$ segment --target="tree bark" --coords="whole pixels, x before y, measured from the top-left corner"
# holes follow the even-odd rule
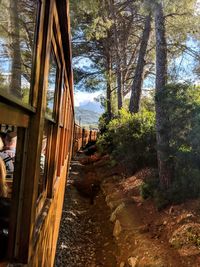
[[[132,113],[137,113],[139,112],[141,96],[142,88],[144,77],[145,58],[147,49],[148,43],[150,37],[151,27],[151,14],[150,14],[146,17],[145,22],[145,24],[141,42],[140,47],[139,54],[136,67],[135,74],[132,86],[130,102],[129,107],[129,111]]]
[[[168,188],[172,180],[172,167],[171,163],[169,159],[169,137],[168,133],[167,124],[168,120],[166,112],[163,107],[160,100],[161,100],[162,95],[161,95],[165,88],[167,81],[167,47],[165,29],[165,20],[163,12],[163,8],[161,3],[157,3],[155,7],[155,19],[156,41],[156,96],[155,100],[156,118],[156,126],[157,148],[157,153],[159,173],[160,183],[162,189]]]
[[[116,70],[117,82],[117,92],[118,106],[118,110],[120,110],[123,106],[123,100],[122,83],[122,76],[121,65],[120,48],[120,44],[117,29],[117,21],[116,12],[114,4],[114,0],[111,0],[111,5],[112,15],[114,22],[113,27],[114,33],[115,51]]]
[[[9,8],[10,14],[10,23],[9,27],[10,41],[10,51],[12,62],[11,71],[10,92],[13,95],[19,98],[23,97],[22,96],[21,87],[21,62],[20,41],[19,25],[18,8],[18,0],[12,1],[14,0],[10,0],[10,4]]]
[[[112,85],[111,87],[112,79],[112,65],[110,53],[108,53],[107,58],[107,83],[106,100],[107,112],[108,116],[108,120],[110,121],[112,117],[112,110],[111,101],[111,97]]]

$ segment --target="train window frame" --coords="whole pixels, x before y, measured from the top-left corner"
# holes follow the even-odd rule
[[[53,161],[57,162],[57,152],[56,145],[54,144],[57,140],[54,140],[58,133],[57,132],[57,127],[59,111],[59,105],[60,91],[61,91],[60,87],[63,68],[62,67],[62,61],[59,56],[59,44],[57,44],[54,31],[52,31],[51,36],[51,41],[49,53],[48,70],[48,75],[49,73],[50,54],[52,50],[53,51],[55,58],[57,66],[56,75],[55,89],[54,96],[54,101],[52,117],[45,111],[44,125],[45,124],[47,124],[48,130],[48,135],[47,140],[48,138],[47,158],[45,159],[46,163],[46,169],[44,177],[43,176],[45,186],[42,191],[38,196],[36,204],[36,218],[40,218],[39,217],[47,199],[52,197],[52,185],[54,178],[54,174],[55,164],[54,166],[50,166],[50,162],[52,162],[52,151],[56,150],[55,151],[55,157]],[[46,90],[46,98],[47,100],[47,95],[48,85],[47,83]],[[54,15],[53,17],[53,23],[54,21]]]
[[[39,18],[36,23],[37,27],[37,40],[34,41],[35,53],[34,57],[35,63],[32,68],[32,77],[34,77],[34,81],[31,81],[33,86],[30,89],[33,94],[31,101],[36,103],[35,107],[25,104],[11,96],[8,97],[0,93],[0,97],[1,101],[0,106],[1,114],[0,123],[14,125],[23,129],[24,135],[26,138],[25,142],[20,142],[21,146],[20,150],[27,154],[27,150],[30,146],[30,133],[34,128],[34,121],[36,122],[38,116],[40,116],[40,112],[37,112],[37,108],[41,109],[42,100],[38,101],[39,97],[39,89],[42,95],[44,95],[44,89],[40,90],[40,86],[45,89],[45,83],[44,79],[40,79],[41,75],[45,68],[46,52],[44,57],[41,57],[41,51],[46,50],[45,45],[47,42],[50,33],[48,25],[50,21],[50,14],[48,13],[52,5],[52,2],[43,4],[43,1],[39,1]],[[15,189],[13,185],[14,192],[13,190],[12,202],[15,204],[12,208],[10,223],[10,228],[17,231],[11,230],[11,237],[9,237],[8,253],[7,259],[15,258],[24,262],[28,261],[28,255],[29,247],[27,247],[25,251],[22,251],[27,239],[30,234],[30,223],[27,224],[33,213],[34,207],[32,206],[34,194],[27,193],[25,197],[24,194],[28,188],[30,193],[30,187],[27,174],[28,174],[27,159],[25,160],[21,160],[17,162],[15,167],[18,171],[19,175],[16,175],[16,171],[14,171],[14,181],[17,180],[18,185]],[[29,206],[29,215],[21,215],[27,210],[25,206]],[[31,175],[35,174],[35,170],[31,169]],[[37,142],[38,137],[36,135],[33,141]],[[38,58],[42,60],[39,60],[42,64],[37,63]],[[36,128],[40,129],[40,122]],[[39,38],[43,40],[43,42],[39,42]],[[29,198],[25,202],[23,198]]]
[[[10,253],[10,249],[12,249],[13,245],[15,242],[15,234],[18,229],[18,225],[17,221],[18,215],[19,217],[18,212],[20,212],[20,202],[21,186],[23,182],[24,178],[23,173],[23,168],[25,161],[26,147],[27,139],[27,135],[29,120],[26,122],[27,123],[23,122],[19,125],[19,124],[12,125],[17,129],[17,139],[16,148],[15,159],[15,163],[12,180],[12,191],[11,196],[5,198],[8,199],[10,203],[9,226],[8,243],[6,258],[10,258],[11,254]],[[9,125],[7,118],[4,115],[0,120],[1,125],[2,124]],[[0,262],[1,264],[1,259]]]
[[[56,186],[58,183],[62,170],[62,168],[66,159],[66,153],[64,153],[64,149],[65,145],[62,146],[62,156],[60,159],[60,149],[57,148],[60,146],[60,142],[61,142],[66,145],[67,132],[67,128],[66,119],[68,115],[68,111],[69,110],[65,109],[64,114],[61,106],[57,106],[57,118],[55,122],[56,126],[55,130],[57,131],[57,140],[54,141],[57,145],[57,146],[55,150],[55,169],[52,168],[52,172],[54,172],[52,183],[50,183],[49,190],[49,195],[52,197],[54,194],[55,189],[56,191]],[[72,100],[72,95],[70,91],[70,86],[68,81],[69,75],[67,68],[66,70],[64,52],[62,49],[62,42],[60,36],[61,31],[58,16],[56,9],[54,10],[53,27],[53,42],[55,45],[56,54],[61,61],[62,67],[62,71],[63,71],[60,77],[60,89],[58,99],[63,101],[66,108],[67,104],[68,98],[70,98],[70,103]]]
[[[51,124],[52,130],[50,140],[51,147],[48,148],[48,161],[55,163],[47,166],[47,183],[45,189],[37,201],[36,216],[37,219],[40,215],[41,211],[45,205],[46,199],[51,199],[54,194],[56,181],[57,181],[59,177],[58,173],[59,165],[59,151],[58,147],[60,140],[61,135],[60,131],[62,112],[61,108],[59,103],[64,96],[64,92],[69,90],[69,86],[66,72],[64,68],[65,66],[64,54],[62,50],[61,40],[58,36],[60,35],[60,31],[58,19],[58,15],[56,9],[54,9],[51,30],[52,28],[51,34],[51,38],[50,51],[53,50],[58,68],[57,70],[55,92],[54,97],[54,109],[53,118],[45,112],[45,122],[49,122],[49,128]],[[51,150],[56,152],[51,154]],[[64,119],[63,121],[63,128],[64,126]],[[68,89],[64,90],[63,87]]]
[[[58,161],[58,152],[57,145],[59,145],[62,116],[59,104],[59,100],[62,94],[62,80],[61,76],[64,77],[64,83],[67,83],[66,90],[68,97],[68,101],[73,102],[72,89],[72,83],[71,62],[70,55],[71,51],[64,33],[66,26],[60,25],[60,16],[58,19],[57,9],[59,8],[61,15],[62,7],[58,1],[48,1],[36,0],[41,4],[37,24],[37,41],[33,41],[35,46],[34,65],[32,66],[31,95],[31,105],[26,105],[11,97],[1,96],[2,103],[0,103],[1,117],[6,124],[14,124],[21,128],[21,133],[25,138],[25,142],[21,142],[22,147],[21,152],[25,153],[24,160],[19,162],[17,166],[22,174],[17,178],[19,192],[13,195],[13,200],[20,201],[20,206],[16,207],[15,218],[11,221],[12,227],[18,228],[15,234],[13,230],[13,238],[9,243],[9,249],[8,258],[25,264],[29,262],[31,254],[34,249],[39,236],[40,231],[48,215],[48,211],[53,193],[55,187],[53,183],[55,180]],[[46,78],[48,74],[48,58],[50,54],[51,41],[55,43],[55,48],[60,49],[58,56],[61,64],[55,104],[55,119],[46,117],[44,113],[47,88],[47,83]],[[54,162],[48,170],[49,174],[46,190],[44,197],[37,202],[37,192],[39,169],[39,162],[38,162],[42,140],[41,132],[46,119],[51,127],[51,139],[50,150],[55,148],[55,153],[50,155],[48,160]],[[66,143],[67,135],[67,126],[63,119],[64,137]],[[63,51],[63,47],[69,49],[69,52]],[[65,110],[67,118],[69,110]],[[62,152],[66,161],[66,153]],[[65,66],[66,58],[69,65]],[[53,27],[57,30],[53,32]],[[71,110],[74,110],[72,104]]]
[[[63,72],[63,76],[62,78],[63,80],[61,84],[62,88],[61,87],[62,93],[61,91],[62,97],[62,104],[60,108],[59,125],[59,147],[58,160],[57,173],[56,178],[54,182],[54,185],[57,179],[60,175],[61,173],[61,169],[63,165],[62,162],[62,155],[64,147],[64,143],[65,123],[66,112],[63,111],[65,111],[64,108],[65,107],[67,106],[67,89],[65,80],[65,76]]]
[[[36,206],[37,204],[37,213],[39,213],[39,209],[40,211],[43,205],[42,202],[43,199],[43,203],[44,202],[47,196],[48,179],[49,171],[49,162],[51,150],[52,138],[53,124],[45,119],[43,131],[44,132],[46,126],[47,133],[47,137],[46,152],[44,166],[44,172],[42,176],[42,190],[43,191],[39,192],[39,181],[38,182],[38,196]],[[40,180],[41,173],[39,173],[39,180]],[[41,157],[40,159],[37,160],[41,160]]]
[[[64,114],[65,98],[66,83],[66,79],[65,76],[64,71],[62,71],[61,83],[60,102],[61,103],[59,111],[59,127],[64,127]]]
[[[56,66],[55,81],[53,95],[53,106],[51,111],[51,115],[48,113],[47,108],[48,103],[47,105],[48,99],[47,101],[48,95],[47,93],[46,95],[46,105],[45,118],[48,120],[55,122],[56,120],[57,115],[56,112],[56,108],[58,96],[58,92],[57,87],[59,86],[57,86],[60,75],[60,72],[61,66],[59,58],[55,52],[55,44],[53,41],[54,39],[52,35],[51,49],[50,50],[49,68],[48,78],[49,80],[50,72],[50,63],[51,55],[53,58]],[[49,83],[48,81],[47,92],[48,94],[49,88]]]
[[[31,58],[32,65],[31,63],[31,75],[29,89],[29,98],[28,103],[24,103],[23,101],[19,99],[15,96],[9,93],[2,90],[0,90],[0,96],[3,101],[9,104],[11,104],[22,110],[30,111],[34,113],[36,112],[37,102],[36,97],[37,99],[37,94],[35,93],[35,89],[33,85],[35,80],[36,69],[37,59],[36,61],[36,56],[38,48],[38,43],[40,23],[41,18],[42,0],[36,0],[36,6],[37,4],[36,11],[35,23],[34,32],[35,32],[33,40],[33,50]]]
[[[11,201],[11,209],[9,223],[9,229],[8,246],[6,255],[6,259],[10,259],[14,257],[15,253],[15,249],[17,242],[17,233],[19,230],[19,217],[21,213],[22,207],[21,200],[21,196],[23,189],[23,185],[25,177],[24,172],[26,164],[25,159],[25,154],[26,154],[29,126],[31,118],[36,112],[36,107],[33,106],[34,97],[34,93],[33,80],[35,80],[36,70],[37,66],[36,61],[36,55],[41,46],[38,43],[39,30],[41,27],[42,0],[37,0],[37,6],[35,24],[35,32],[33,44],[32,65],[30,86],[29,87],[29,99],[28,103],[24,103],[16,97],[0,89],[0,107],[1,113],[0,120],[0,124],[11,125],[17,127],[17,134],[18,138],[16,150],[16,155],[15,166],[13,174],[13,181]]]

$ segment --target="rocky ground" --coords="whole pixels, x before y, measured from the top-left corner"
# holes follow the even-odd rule
[[[200,200],[191,200],[179,205],[168,207],[162,211],[158,211],[151,200],[143,200],[140,195],[140,186],[152,170],[146,169],[142,170],[131,177],[123,177],[122,172],[119,166],[111,167],[108,157],[101,158],[97,156],[86,157],[81,155],[77,161],[72,162],[70,177],[66,189],[65,201],[55,264],[56,267],[96,267],[100,266],[111,267],[200,267]]]
[[[99,266],[115,267],[116,263],[117,247],[112,232],[112,223],[108,221],[110,214],[101,191],[96,192],[92,195],[89,183],[83,183],[85,176],[88,175],[93,179],[94,178],[93,174],[87,171],[83,165],[76,161],[72,161],[72,169],[68,181],[65,194],[65,199],[58,243],[55,263],[55,267],[101,267]]]

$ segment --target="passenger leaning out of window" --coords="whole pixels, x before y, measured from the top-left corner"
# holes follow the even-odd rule
[[[4,145],[3,149],[0,153],[0,157],[4,160],[6,166],[7,174],[7,178],[12,178],[12,175],[11,175],[14,171],[14,161],[16,152],[16,148],[17,138],[16,132],[8,132],[5,136],[3,142],[4,140]]]
[[[6,167],[4,162],[2,158],[0,156],[0,197],[7,197],[8,193],[8,189],[6,183]]]

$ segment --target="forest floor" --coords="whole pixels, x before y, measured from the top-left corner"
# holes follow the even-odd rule
[[[144,178],[150,170],[145,169],[137,173],[133,176],[124,178],[121,173],[122,171],[118,166],[111,167],[108,156],[100,157],[96,155],[88,157],[80,154],[76,160],[72,162],[70,175],[66,189],[65,199],[62,218],[55,265],[57,267],[98,267],[102,266],[107,267],[193,267],[200,267],[200,200],[191,200],[179,205],[170,206],[161,211],[157,210],[152,200],[143,200],[140,195],[140,187]]]

